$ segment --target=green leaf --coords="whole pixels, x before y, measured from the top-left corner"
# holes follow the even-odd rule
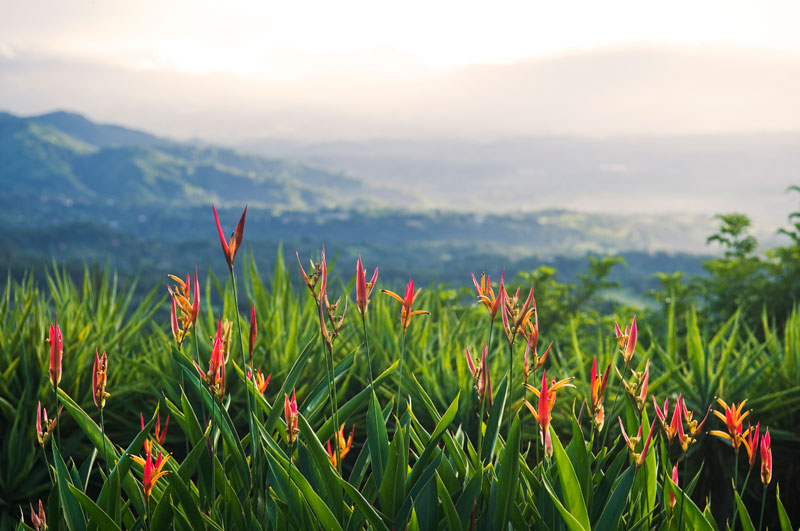
[[[744,505],[734,485],[733,489],[740,521],[741,522],[743,531],[755,531],[755,528],[745,506]]]
[[[561,515],[569,531],[587,531],[581,524],[560,501],[549,482],[546,476],[542,476],[542,483],[553,502],[554,505]]]
[[[520,462],[519,457],[521,433],[518,415],[515,414],[509,432],[508,438],[499,464],[496,499],[496,508],[493,520],[495,529],[506,529],[510,518],[511,508],[515,503],[519,489],[519,474]]]
[[[58,449],[55,438],[51,438],[51,443],[54,461],[60,503],[68,528],[72,531],[84,531],[86,528],[86,520],[84,515],[78,502],[72,493],[68,486],[71,482],[69,480],[69,474],[66,466]]]
[[[591,526],[582,490],[574,469],[552,425],[549,428],[552,440],[554,461],[559,473],[559,480],[566,507],[579,523],[584,530],[590,530]]]
[[[780,491],[778,485],[776,488],[776,502],[778,511],[778,515],[781,528],[781,531],[793,531],[792,527],[784,506],[780,499]]]
[[[688,495],[683,496],[683,491],[674,483],[669,475],[665,474],[664,478],[668,483],[669,487],[675,495],[678,504],[683,503],[683,517],[689,529],[697,531],[713,531],[713,527],[706,519],[704,515],[694,503]]]
[[[107,530],[119,530],[120,528],[104,511],[83,492],[71,484],[67,484],[68,488],[78,501],[85,509],[94,522],[100,529]]]
[[[406,490],[412,489],[433,457],[434,450],[438,449],[438,443],[445,431],[453,421],[458,411],[458,407],[460,391],[453,400],[431,435],[422,453],[413,467],[406,483]]]
[[[632,486],[636,471],[635,465],[631,465],[623,474],[617,486],[611,495],[608,502],[605,506],[601,515],[595,526],[597,529],[606,530],[617,529],[625,509],[627,500]]]
[[[376,395],[372,391],[369,405],[366,426],[367,424],[367,442],[372,468],[373,477],[377,486],[382,483],[384,467],[388,457],[389,445],[386,427],[379,403]]]
[[[343,499],[342,492],[337,479],[337,474],[331,462],[330,457],[315,433],[303,415],[298,415],[300,432],[302,439],[300,443],[305,445],[314,461],[315,468],[320,475],[325,485],[327,491],[325,498],[329,501],[328,505],[335,513],[341,517],[343,505]]]
[[[484,462],[490,461],[496,445],[504,410],[505,410],[506,390],[508,383],[506,375],[502,380],[496,392],[496,396],[488,422],[486,427],[483,445],[483,452],[481,457]]]
[[[366,499],[359,491],[341,477],[337,476],[337,479],[340,483],[349,497],[351,498],[358,509],[371,524],[375,528],[379,530],[388,531],[388,528],[382,516]]]

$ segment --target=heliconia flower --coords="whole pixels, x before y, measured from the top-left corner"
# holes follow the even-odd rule
[[[635,350],[637,339],[637,331],[636,316],[634,315],[630,328],[626,326],[623,333],[618,325],[615,321],[615,327],[616,337],[622,351],[626,370],[629,365]]]
[[[355,425],[353,425],[349,438],[345,441],[344,432],[345,425],[343,422],[335,435],[338,439],[339,453],[339,458],[343,461],[346,456],[349,452],[352,446],[354,434]],[[339,460],[337,458],[336,453],[332,449],[330,439],[327,443],[327,450],[333,467],[336,468]]]
[[[316,287],[323,275],[322,269],[323,263],[315,264],[313,260],[309,260],[310,264],[309,274],[307,274],[301,263],[298,252],[296,251],[297,262],[305,283],[309,290],[312,296],[319,306],[323,301],[325,290],[326,279],[323,280],[322,290],[321,288],[317,293]],[[324,262],[324,244],[321,251],[322,258],[322,262]]]
[[[369,297],[377,282],[378,274],[378,268],[376,267],[370,282],[366,282],[366,273],[361,260],[361,256],[359,253],[357,262],[356,281],[356,298],[357,306],[362,316],[362,319],[365,318],[366,313],[369,302]]]
[[[212,343],[212,351],[209,364],[208,372],[204,372],[197,362],[194,362],[195,367],[204,383],[206,383],[214,394],[221,398],[224,396],[225,380],[225,363],[226,363],[224,347],[225,337],[229,337],[230,333],[230,327],[224,327],[220,317],[218,324],[216,335]],[[225,335],[222,334],[225,328]]]
[[[653,402],[655,410],[656,416],[664,431],[669,437],[669,427],[666,418],[668,414],[668,408],[669,404],[668,397],[666,398],[664,403],[663,410],[660,408],[656,400],[655,396],[653,396]]]
[[[271,373],[265,378],[262,373],[260,367],[259,368],[255,377],[256,386],[260,393],[264,394],[271,378]]]
[[[295,390],[293,389],[291,401],[288,395],[285,395],[284,413],[285,415],[286,425],[288,442],[293,444],[299,432],[299,424],[298,409],[296,399]]]
[[[229,243],[225,238],[219,219],[215,206],[212,205],[218,230],[219,237],[222,245],[223,253],[231,271],[233,269],[234,261],[236,254],[241,246],[247,209],[247,205],[245,208],[234,233],[231,237]]]
[[[551,341],[543,355],[539,358],[538,351],[538,341],[539,337],[538,318],[538,312],[534,312],[534,321],[528,321],[528,327],[530,331],[527,335],[527,341],[526,348],[524,352],[523,369],[524,383],[526,384],[531,373],[535,373],[544,363],[551,349],[553,342]],[[531,362],[529,356],[531,349],[533,352],[533,361]]]
[[[553,377],[548,387],[546,376],[546,371],[543,371],[541,390],[538,390],[533,386],[526,384],[527,389],[534,393],[538,398],[538,407],[535,408],[527,399],[524,403],[540,426],[545,450],[545,457],[549,460],[553,453],[552,441],[549,432],[549,427],[556,398],[556,391],[562,387],[567,386],[573,387],[570,382],[573,378],[567,378],[556,382]]]
[[[250,322],[249,345],[248,351],[249,350],[250,363],[252,366],[252,360],[254,347],[256,338],[258,334],[257,327],[257,321],[255,308],[255,304],[253,302]]]
[[[639,428],[636,438],[629,438],[624,427],[621,417],[618,417],[621,433],[632,456],[636,464],[637,469],[643,465],[646,459],[649,450],[653,435],[656,421],[655,418],[652,422],[648,436],[640,453],[636,453],[635,448],[642,437],[643,423]]]
[[[477,369],[467,347],[465,353],[469,368],[473,378],[474,386],[477,392],[479,400],[482,401],[488,392],[489,405],[493,405],[493,399],[492,395],[490,373],[486,359],[488,348],[484,345],[481,361]]]
[[[51,420],[48,417],[46,409],[42,407],[41,403],[39,401],[37,411],[37,421],[36,425],[37,429],[37,439],[42,448],[55,428],[58,418],[63,410],[63,405],[60,409],[56,417]]]
[[[160,446],[164,446],[166,439],[170,417],[168,416],[164,424],[162,432],[160,417],[160,412],[157,412],[156,422],[154,428],[154,437]],[[149,454],[152,448],[149,440],[145,438],[144,445],[145,451]],[[144,430],[145,426],[143,415],[140,412],[140,417],[141,429]]]
[[[748,457],[749,468],[752,470],[757,459],[759,444],[759,437],[760,423],[758,423],[754,431],[749,424],[748,429],[749,434],[743,441]]]
[[[39,501],[39,506],[38,515],[33,506],[34,505],[30,504],[31,516],[31,526],[37,531],[43,531],[47,529],[46,516],[41,499]]]
[[[677,462],[673,467],[672,476],[672,480],[675,485],[678,486],[679,477],[678,474],[678,467]],[[675,499],[674,491],[670,490],[670,509],[673,509],[676,502],[676,497]]]
[[[93,394],[93,399],[96,406],[101,409],[104,407],[106,398],[110,396],[106,391],[107,375],[107,355],[105,351],[101,358],[97,350],[96,351],[96,358],[94,363],[92,384]]]
[[[697,435],[701,431],[711,411],[711,405],[708,406],[707,411],[702,421],[699,422],[693,419],[693,413],[689,411],[686,405],[686,400],[682,400],[682,407],[689,434],[695,440]]]
[[[597,367],[597,358],[595,355],[591,373],[591,396],[592,418],[593,422],[597,427],[598,432],[602,430],[604,423],[604,414],[603,397],[607,384],[611,366],[610,361],[602,377],[599,377]]]
[[[188,333],[190,327],[195,326],[199,315],[200,301],[200,294],[199,283],[197,275],[197,269],[195,269],[194,280],[192,284],[188,273],[185,281],[178,277],[172,274],[168,275],[170,279],[176,283],[175,287],[168,286],[168,291],[172,300],[170,322],[173,335],[178,346],[182,343]],[[180,312],[180,320],[178,317],[176,307]]]
[[[144,459],[138,456],[131,456],[132,459],[143,467],[143,476],[142,485],[144,492],[147,505],[153,489],[156,484],[157,480],[166,475],[169,471],[161,471],[170,456],[163,457],[160,451],[154,464],[150,451],[146,451],[146,458]]]
[[[512,299],[505,290],[503,278],[501,278],[500,292],[501,304],[501,312],[505,334],[509,345],[513,343],[517,333],[524,332],[525,328],[531,317],[536,311],[536,305],[534,297],[534,286],[532,285],[527,298],[520,308],[519,303],[519,288]]]
[[[411,317],[418,315],[429,315],[431,312],[419,310],[412,312],[412,306],[414,301],[421,291],[421,288],[414,292],[414,285],[413,280],[410,279],[406,287],[405,294],[402,298],[394,292],[387,290],[380,290],[384,293],[390,296],[401,303],[401,324],[405,332],[410,322]]]
[[[495,294],[491,285],[491,276],[487,276],[482,272],[480,282],[479,284],[474,274],[471,275],[478,295],[478,301],[484,305],[488,311],[492,322],[493,322],[503,299],[495,297]]]
[[[725,423],[728,431],[727,433],[717,430],[708,433],[726,439],[731,442],[735,452],[738,455],[739,448],[747,434],[742,428],[743,420],[750,414],[750,410],[742,414],[742,409],[747,401],[747,399],[738,404],[733,403],[729,406],[719,397],[717,401],[723,408],[724,414],[716,410],[712,412]]]
[[[624,379],[618,368],[615,369],[624,387],[626,392],[636,404],[640,412],[645,405],[649,380],[649,360],[648,358],[644,371],[638,372],[632,369],[631,372],[633,376],[630,383]]]
[[[63,341],[61,332],[56,316],[55,324],[50,323],[49,333],[50,355],[49,377],[51,382],[54,387],[58,386],[61,380],[62,372]]]
[[[771,447],[771,442],[768,427],[762,439],[760,447],[761,461],[761,474],[762,484],[766,487],[771,481],[773,467]]]

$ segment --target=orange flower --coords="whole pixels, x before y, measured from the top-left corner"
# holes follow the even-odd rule
[[[269,382],[271,378],[271,372],[265,379],[261,371],[260,366],[255,377],[256,385],[260,393],[264,394],[267,388]]]
[[[338,440],[339,454],[342,461],[350,451],[353,441],[355,425],[353,425],[349,438],[345,442],[344,431],[345,424],[343,422],[336,434]],[[330,439],[327,443],[327,450],[333,466],[336,469],[338,461],[336,454],[331,448]]]
[[[754,466],[757,456],[757,451],[759,447],[759,435],[760,423],[758,423],[754,431],[749,425],[748,427],[749,435],[743,441],[748,457],[749,468],[752,470]]]
[[[644,371],[640,372],[631,369],[632,377],[630,384],[623,377],[618,368],[615,369],[627,393],[636,404],[640,412],[643,409],[646,399],[649,380],[649,360],[648,358]]]
[[[771,447],[771,442],[768,427],[761,441],[760,451],[761,455],[761,478],[765,488],[771,481],[773,467]]]
[[[620,346],[625,362],[625,368],[627,369],[634,353],[637,341],[637,331],[636,316],[634,315],[630,328],[626,326],[623,333],[618,325],[615,321],[615,327],[616,337]]]
[[[103,356],[99,357],[98,351],[96,349],[96,358],[94,363],[92,384],[93,392],[93,399],[96,406],[101,409],[104,407],[106,398],[110,396],[105,390],[106,389],[107,375],[107,355],[105,351]]]
[[[597,358],[595,355],[591,373],[591,395],[592,421],[596,426],[598,431],[602,430],[604,423],[604,414],[603,397],[607,384],[611,365],[610,361],[602,378],[598,377],[597,364]]]
[[[668,426],[666,419],[668,412],[668,398],[665,399],[663,410],[659,408],[654,396],[653,401],[657,418],[659,422],[664,430],[670,445],[674,437],[677,436],[682,445],[686,439],[683,429],[683,425],[681,416],[682,402],[682,398],[679,394],[671,421]]]
[[[160,446],[164,446],[166,439],[170,417],[168,416],[163,427],[163,433],[162,430],[160,420],[160,412],[157,412],[156,422],[154,428],[154,437]],[[152,446],[149,440],[147,438],[144,442],[145,453],[152,453]],[[145,427],[143,416],[140,412],[140,417],[141,429],[143,430]]]
[[[479,400],[482,401],[488,391],[489,404],[493,406],[493,400],[491,386],[490,373],[486,359],[488,349],[484,345],[481,361],[477,369],[467,347],[465,350],[468,367],[473,377],[474,385],[478,395]]]
[[[725,423],[728,431],[727,433],[717,430],[708,433],[726,439],[731,442],[735,452],[737,455],[740,446],[748,434],[749,430],[743,432],[742,427],[743,420],[750,414],[750,410],[742,414],[742,409],[747,401],[746,399],[739,404],[733,403],[729,406],[721,399],[717,398],[717,402],[723,407],[724,413],[714,410],[713,413]]]
[[[543,356],[539,357],[537,348],[539,336],[538,319],[538,313],[534,312],[534,321],[528,321],[528,327],[530,331],[527,335],[527,342],[524,354],[523,369],[524,382],[526,384],[531,373],[535,373],[544,363],[553,344],[551,340]],[[531,363],[529,359],[529,353],[533,349],[533,362]]]
[[[371,293],[376,284],[378,276],[378,268],[376,267],[370,282],[366,282],[366,273],[362,263],[360,254],[359,253],[357,262],[356,287],[356,300],[358,309],[362,315],[362,320],[365,316]]]
[[[471,275],[478,295],[478,302],[482,303],[487,309],[489,312],[492,323],[493,322],[500,307],[501,298],[496,298],[493,290],[491,286],[491,276],[486,277],[485,273],[481,273],[480,285],[478,282],[474,274]]]
[[[215,338],[212,344],[212,351],[208,370],[205,374],[197,362],[193,362],[201,378],[209,387],[214,394],[220,398],[224,395],[225,383],[225,364],[226,360],[224,354],[225,338],[230,336],[230,327],[223,327],[221,317],[218,322],[218,326]],[[223,335],[223,328],[225,328],[225,332]]]
[[[573,378],[567,378],[556,382],[553,377],[548,388],[546,376],[546,371],[543,371],[541,391],[526,383],[526,387],[538,397],[538,408],[534,408],[532,404],[526,400],[524,403],[539,424],[541,429],[545,452],[545,457],[549,460],[552,455],[553,450],[551,437],[549,433],[549,427],[556,398],[556,391],[562,387],[567,386],[573,387],[570,382]]]
[[[405,333],[410,321],[411,317],[418,315],[429,315],[430,313],[426,311],[412,311],[411,309],[414,301],[421,291],[421,288],[414,292],[414,285],[413,280],[410,279],[406,287],[405,294],[402,298],[394,292],[387,290],[381,290],[383,293],[388,295],[401,303],[401,324]]]
[[[63,405],[60,409],[56,417],[49,421],[46,409],[42,407],[41,402],[39,402],[37,412],[37,439],[42,448],[55,428],[58,418],[63,410]],[[42,421],[42,417],[44,421],[44,427]]]
[[[57,387],[61,381],[62,371],[63,340],[61,332],[56,316],[55,324],[50,323],[49,333],[50,355],[50,361],[49,372],[50,380],[53,386]]]
[[[169,471],[161,471],[170,456],[163,457],[160,451],[154,464],[150,451],[146,451],[146,459],[136,456],[130,456],[133,460],[143,466],[143,478],[142,483],[147,505],[149,501],[153,489],[158,479],[166,475]]]
[[[629,438],[625,430],[621,417],[618,417],[619,422],[622,435],[631,454],[636,464],[637,468],[641,467],[644,463],[648,452],[654,431],[656,419],[654,419],[651,425],[648,437],[645,442],[641,453],[636,453],[635,449],[642,436],[643,423],[639,428],[638,435],[634,438]]]
[[[520,308],[519,303],[519,295],[520,291],[518,288],[513,298],[509,297],[504,285],[502,275],[499,289],[501,302],[501,314],[505,333],[509,344],[512,344],[518,332],[524,332],[527,323],[536,310],[536,305],[534,297],[534,287],[532,285],[527,298]]]
[[[285,395],[284,413],[286,422],[288,442],[293,444],[299,432],[298,422],[299,423],[297,403],[296,400],[295,390],[293,390],[291,401],[287,395]]]
[[[234,233],[231,237],[229,243],[225,238],[219,219],[215,206],[212,204],[220,240],[225,258],[230,270],[232,271],[236,254],[241,246],[247,209],[247,205],[245,208]]]
[[[172,299],[171,310],[171,329],[177,345],[180,345],[188,333],[189,326],[194,326],[199,315],[200,301],[200,292],[197,274],[197,270],[195,270],[194,281],[192,285],[188,274],[185,281],[174,275],[168,275],[177,285],[173,288],[168,285],[168,291]],[[176,305],[180,312],[180,322],[177,315]]]

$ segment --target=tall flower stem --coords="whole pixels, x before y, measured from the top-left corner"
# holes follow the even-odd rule
[[[323,341],[326,355],[326,361],[328,377],[328,384],[333,416],[334,430],[334,437],[335,449],[337,458],[336,463],[336,470],[341,475],[341,457],[338,433],[339,427],[338,402],[335,386],[335,377],[334,373],[335,367],[333,361],[333,350],[332,343],[326,342],[323,337]]]
[[[247,375],[247,369],[248,367],[245,352],[246,352],[240,319],[235,274],[232,266],[230,271],[234,297],[235,312],[237,323],[238,333],[242,354],[242,367],[248,411],[248,415],[251,444],[252,461],[251,466],[256,470],[257,448],[257,437],[255,431],[253,411],[251,400],[250,390],[248,384],[249,379]],[[251,473],[251,488],[253,479]]]
[[[56,420],[59,416],[60,406],[60,401],[57,390],[58,390],[58,384],[53,384],[53,390],[56,403]],[[59,451],[61,448],[60,424],[60,423],[56,421],[56,431],[58,442]]]
[[[510,432],[512,421],[512,404],[511,402],[513,398],[512,388],[513,368],[513,347],[514,343],[513,339],[509,343],[509,350],[508,359],[509,363],[508,368],[508,380],[506,390],[506,401],[509,414],[508,417],[508,430],[507,437]]]
[[[46,466],[48,472],[48,476],[50,480],[51,484],[55,485],[55,479],[54,479],[52,474],[51,469],[48,458],[47,457],[47,453],[44,448],[44,444],[41,447]]]
[[[217,426],[217,409],[216,398],[213,394],[211,395],[212,401],[212,419],[211,442],[211,485],[210,514],[212,519],[213,519],[216,494],[215,485],[216,438],[215,433]]]
[[[760,513],[759,524],[757,530],[761,531],[762,527],[765,508],[765,504],[767,492],[767,486],[764,486],[762,497],[761,509]]]
[[[622,383],[622,379],[620,378],[616,387],[614,398],[612,402],[611,408],[609,409],[607,417],[609,420],[613,418],[613,412],[615,408],[619,395],[621,391]],[[600,451],[604,448],[607,441],[608,433],[610,430],[611,422],[604,422],[604,430]],[[628,370],[627,364],[623,372]]]
[[[403,379],[404,373],[403,373],[405,362],[405,352],[406,330],[404,327],[401,343],[401,352],[399,370],[399,378],[395,405],[396,409],[396,416],[399,420],[399,408],[401,396],[401,392],[403,383]]]
[[[106,441],[104,421],[104,415],[103,417],[104,408],[100,407],[101,436],[103,443],[103,459],[106,465],[106,478],[109,474],[109,465],[107,457],[106,448]]]
[[[684,487],[681,491],[681,498],[679,512],[678,530],[681,530],[682,518],[684,505],[685,491]],[[681,465],[683,479],[685,488],[687,486],[686,481],[687,481],[686,472],[686,455],[685,451],[681,457],[682,462]]]

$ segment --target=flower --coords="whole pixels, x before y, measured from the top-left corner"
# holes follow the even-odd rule
[[[202,369],[197,362],[193,362],[202,380],[208,385],[212,392],[220,398],[224,395],[225,383],[225,341],[225,337],[230,338],[230,326],[223,327],[221,317],[218,322],[218,326],[215,338],[212,344],[212,351],[209,363],[208,371],[204,373]],[[223,335],[223,328],[226,329]]]
[[[765,488],[771,481],[772,473],[772,461],[771,442],[768,427],[761,441],[760,451],[761,455],[761,476],[762,482]]]
[[[200,292],[198,278],[196,268],[194,276],[194,281],[192,284],[188,274],[185,281],[174,275],[168,275],[176,284],[174,287],[168,286],[168,291],[172,299],[171,310],[171,327],[173,335],[178,346],[182,343],[188,333],[189,326],[196,326],[196,321],[199,315],[200,303]],[[180,322],[177,315],[176,306],[180,311]]]
[[[156,422],[154,428],[154,438],[161,447],[165,444],[170,417],[168,416],[164,424],[162,433],[160,418],[160,412],[157,412]],[[147,453],[151,453],[152,447],[150,441],[146,439],[144,442],[144,448]],[[143,416],[140,412],[140,417],[141,429],[144,430],[145,426]]]
[[[682,409],[684,418],[687,424],[688,430],[688,434],[684,434],[682,423],[682,421],[673,419],[673,423],[677,422],[678,426],[678,439],[684,452],[687,452],[689,446],[697,440],[697,436],[701,431],[708,417],[712,407],[709,405],[707,412],[702,421],[698,423],[696,420],[693,420],[693,413],[687,409],[685,398],[680,400],[680,408]]]
[[[524,383],[526,384],[531,373],[535,373],[544,363],[553,344],[551,340],[543,356],[539,357],[537,348],[539,336],[538,319],[538,312],[534,314],[534,321],[528,321],[529,332],[527,335],[527,341],[526,348],[524,353],[523,368]],[[533,352],[533,362],[530,364],[529,355],[532,348]]]
[[[350,451],[353,441],[355,425],[353,425],[349,438],[345,442],[344,431],[345,424],[342,423],[339,430],[337,431],[336,436],[338,439],[339,456],[342,461]],[[336,454],[332,450],[330,440],[327,443],[327,450],[333,466],[336,469],[338,462]]]
[[[46,517],[45,513],[41,499],[39,501],[39,507],[38,514],[36,513],[32,504],[30,504],[31,514],[31,526],[37,531],[43,531],[47,529]]]
[[[236,254],[240,247],[243,235],[247,206],[245,208],[234,233],[231,237],[229,242],[226,241],[215,206],[212,204],[219,235],[224,255],[230,270],[232,271]]]
[[[260,393],[264,394],[271,378],[271,372],[265,379],[261,371],[260,366],[255,377],[256,386]]]
[[[503,277],[502,276],[500,285],[501,311],[504,329],[509,345],[513,344],[517,333],[523,331],[527,323],[536,310],[536,304],[533,296],[534,292],[534,287],[532,285],[528,296],[520,308],[519,303],[519,290],[518,288],[513,298],[509,297],[504,285]]]
[[[307,274],[301,263],[298,252],[296,251],[297,262],[304,280],[312,296],[319,306],[324,300],[327,276],[327,271],[322,271],[325,267],[325,250],[323,244],[321,254],[321,262],[316,265],[312,259],[309,260],[310,264],[309,274]],[[321,281],[322,281],[319,292],[317,292],[316,287]]]
[[[258,334],[257,327],[257,321],[256,316],[255,305],[253,302],[250,322],[249,343],[248,352],[249,350],[250,363],[252,366],[252,360],[254,347],[256,338]]]
[[[626,326],[623,333],[615,320],[615,327],[616,337],[622,351],[623,357],[625,361],[625,368],[627,369],[635,350],[637,339],[637,331],[636,316],[634,315],[630,328]]]
[[[615,369],[627,393],[636,404],[640,412],[643,409],[646,399],[649,380],[649,360],[648,358],[644,371],[640,372],[631,369],[632,375],[631,383],[626,382],[616,366]]]
[[[598,431],[602,430],[604,423],[604,414],[603,397],[607,384],[611,365],[610,361],[602,377],[598,378],[597,363],[597,358],[595,355],[591,373],[591,395],[592,421],[596,426]]]
[[[55,324],[50,323],[49,333],[50,355],[49,377],[51,382],[54,387],[58,386],[61,380],[62,372],[62,366],[63,344],[62,334],[56,316]]]
[[[42,407],[41,403],[39,401],[37,411],[37,439],[42,448],[55,428],[58,418],[63,410],[63,405],[60,409],[56,417],[49,421],[46,409]],[[44,420],[44,428],[43,424],[42,420]]]
[[[153,489],[158,479],[166,475],[169,471],[161,471],[170,456],[163,457],[160,451],[154,464],[150,451],[146,447],[146,459],[136,456],[130,456],[133,460],[143,466],[143,477],[142,484],[147,505]]]
[[[685,438],[681,416],[681,410],[682,398],[680,394],[677,399],[673,415],[671,421],[668,426],[666,419],[668,412],[668,397],[665,401],[663,409],[660,409],[654,396],[653,399],[657,419],[662,426],[668,439],[668,443],[671,444],[674,437],[677,435],[681,443]]]
[[[356,281],[356,298],[357,306],[364,320],[368,305],[371,293],[376,284],[378,276],[378,268],[376,267],[370,282],[366,282],[365,270],[362,263],[360,254],[359,253],[357,262]]]
[[[642,436],[643,423],[640,425],[638,433],[635,438],[629,438],[625,430],[621,417],[618,417],[619,422],[622,435],[631,454],[636,464],[637,469],[643,465],[647,456],[654,431],[656,419],[654,419],[651,425],[649,433],[642,450],[641,453],[636,453],[635,449]]]
[[[411,278],[407,284],[404,297],[402,298],[394,292],[387,290],[381,290],[383,293],[388,295],[401,303],[401,316],[400,320],[404,333],[410,322],[411,317],[418,315],[429,315],[430,312],[420,310],[416,311],[411,310],[414,301],[421,291],[421,288],[414,292],[414,284]]]
[[[482,402],[488,390],[489,405],[493,405],[493,400],[491,388],[490,372],[486,361],[487,351],[487,346],[484,346],[482,353],[481,361],[477,368],[472,359],[468,348],[465,349],[466,357],[470,371],[473,377],[474,385],[478,395],[479,400]]]
[[[729,407],[722,399],[718,398],[717,401],[723,408],[724,414],[715,410],[713,411],[716,416],[726,423],[727,433],[717,430],[708,433],[729,440],[732,445],[736,454],[738,454],[740,445],[744,440],[748,433],[742,431],[742,424],[744,419],[749,415],[750,410],[742,414],[742,409],[747,401],[746,399],[738,404],[732,403]]]
[[[573,378],[567,378],[556,382],[553,377],[548,388],[546,376],[546,371],[543,371],[541,391],[530,385],[525,384],[529,390],[539,397],[537,409],[526,400],[524,403],[540,426],[544,444],[545,456],[548,460],[552,457],[553,450],[551,437],[549,433],[549,428],[556,397],[556,391],[560,388],[566,386],[573,386],[569,383]]]
[[[291,401],[287,395],[285,395],[284,411],[286,423],[288,442],[293,444],[299,432],[298,422],[299,422],[295,390],[293,389]]]
[[[672,476],[672,480],[675,485],[678,486],[679,477],[678,474],[678,467],[677,462],[673,467]],[[670,509],[673,509],[676,502],[674,491],[671,488],[670,495]]]
[[[742,441],[748,454],[748,460],[750,471],[753,468],[757,457],[757,451],[759,447],[759,435],[760,423],[758,423],[754,431],[748,424],[748,429],[749,435]]]
[[[489,312],[491,320],[493,323],[503,298],[496,298],[493,290],[491,286],[491,277],[482,273],[481,276],[480,285],[478,282],[474,274],[471,275],[478,295],[478,302],[482,303],[487,309]]]
[[[110,396],[105,390],[106,389],[107,375],[107,355],[105,351],[103,356],[99,357],[98,351],[96,349],[96,358],[94,363],[92,384],[93,394],[93,399],[96,406],[101,409],[104,407],[106,398]]]

